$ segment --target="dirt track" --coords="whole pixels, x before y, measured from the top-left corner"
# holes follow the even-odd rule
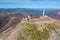
[[[4,40],[17,40],[18,37],[20,32],[25,28],[21,27],[21,24],[25,22],[21,21],[16,27],[14,30],[15,31],[10,32],[12,33]]]

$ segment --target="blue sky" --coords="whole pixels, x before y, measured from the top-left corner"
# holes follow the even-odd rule
[[[0,8],[51,8],[60,9],[60,0],[0,0]]]

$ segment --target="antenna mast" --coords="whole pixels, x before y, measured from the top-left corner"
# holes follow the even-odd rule
[[[45,16],[45,10],[43,8],[43,16]]]

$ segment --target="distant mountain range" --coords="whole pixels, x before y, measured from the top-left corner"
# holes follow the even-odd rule
[[[48,12],[47,10],[46,15],[48,15],[48,16],[53,18],[56,19],[60,20],[60,10],[55,10]]]
[[[5,9],[1,8],[0,10],[0,14],[4,14],[11,13],[21,13],[21,14],[25,15],[25,12],[27,16],[27,14],[31,15],[31,14],[38,17],[42,15],[43,11],[43,9],[38,9],[26,8],[11,8]],[[60,12],[59,10],[60,10],[60,9],[49,9],[45,9],[45,15],[47,15],[53,18],[60,19],[60,14],[59,14],[56,12]],[[24,13],[22,13],[22,12],[23,12]]]

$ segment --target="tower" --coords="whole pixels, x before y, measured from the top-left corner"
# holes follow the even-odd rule
[[[43,8],[43,16],[45,16],[45,10]]]

